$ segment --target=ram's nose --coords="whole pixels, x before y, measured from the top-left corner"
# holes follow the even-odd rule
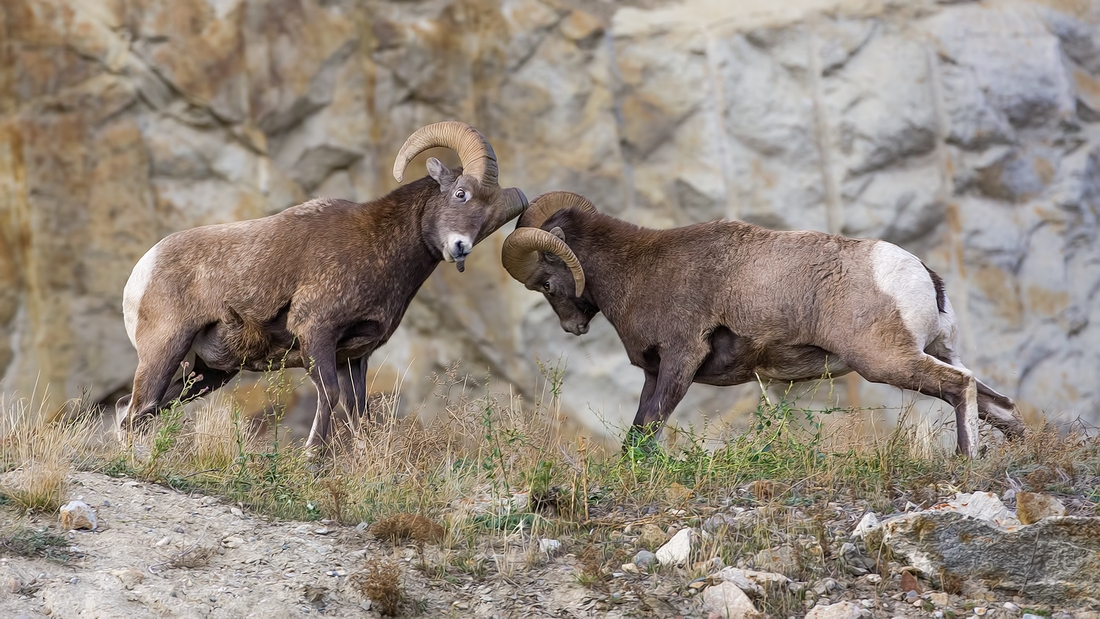
[[[467,236],[453,234],[448,237],[447,241],[445,254],[449,254],[450,261],[454,261],[459,272],[464,272],[464,261],[473,249],[473,240]]]

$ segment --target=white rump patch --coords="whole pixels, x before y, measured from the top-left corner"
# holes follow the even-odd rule
[[[159,244],[159,241],[136,264],[124,288],[123,309],[125,327],[128,337],[135,349],[137,348],[136,336],[139,308],[153,271],[155,267]]]
[[[896,245],[880,240],[872,249],[871,256],[875,284],[878,289],[895,299],[900,314],[906,327],[915,338],[922,351],[936,338],[939,332],[939,312],[936,299],[936,290],[930,275],[919,259]]]

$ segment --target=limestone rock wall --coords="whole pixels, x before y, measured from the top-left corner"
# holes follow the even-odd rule
[[[501,162],[501,181],[534,196],[554,188],[584,192],[602,210],[641,224],[664,227],[730,216],[784,229],[808,228],[888,239],[912,250],[943,275],[961,322],[964,358],[978,374],[1019,400],[1029,417],[1100,419],[1100,241],[1100,6],[1087,1],[935,3],[840,0],[698,0],[613,3],[602,0],[80,0],[8,0],[0,12],[0,390],[25,396],[48,385],[54,397],[110,398],[129,385],[136,358],[121,324],[121,293],[132,264],[161,237],[177,229],[269,214],[315,195],[367,200],[395,187],[388,170],[403,138],[422,124],[452,118],[473,123],[490,138]],[[564,402],[574,418],[595,430],[629,423],[636,406],[641,373],[629,366],[611,327],[599,318],[583,339],[563,333],[547,304],[509,278],[498,262],[505,227],[475,250],[464,275],[444,266],[426,283],[395,338],[372,359],[374,389],[387,390],[400,380],[406,409],[431,400],[427,376],[460,359],[462,370],[533,397],[539,389],[537,360],[566,363]],[[760,388],[718,389],[695,385],[676,417],[681,422],[736,416],[753,407]],[[896,406],[904,401],[899,391],[852,380],[835,389],[842,403]]]

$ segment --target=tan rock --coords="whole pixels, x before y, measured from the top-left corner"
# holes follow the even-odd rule
[[[1099,398],[1100,326],[1087,293],[1100,283],[1100,248],[1073,240],[1098,234],[1087,214],[1094,198],[1097,139],[1083,128],[1100,114],[1095,65],[1080,56],[1079,32],[1096,27],[1096,18],[1014,6],[934,3],[918,20],[868,9],[834,11],[843,1],[726,3],[710,0],[607,7],[605,18],[555,2],[445,3],[222,2],[10,0],[0,123],[0,385],[5,393],[27,394],[43,383],[60,403],[88,388],[94,402],[128,385],[137,360],[120,322],[121,286],[137,258],[161,237],[182,227],[266,215],[321,192],[365,201],[396,186],[387,169],[408,131],[443,117],[469,120],[488,133],[500,161],[501,181],[537,193],[564,188],[586,194],[601,210],[643,225],[672,226],[735,216],[773,227],[823,229],[908,243],[944,278],[965,326],[963,337],[987,352],[968,362],[990,386],[1017,394],[1021,409],[1036,417],[1040,407],[1095,419],[1087,403]],[[389,389],[402,378],[402,413],[426,403],[424,415],[441,410],[425,377],[460,359],[462,373],[491,367],[496,386],[533,398],[540,376],[534,357],[563,361],[562,421],[601,435],[629,424],[642,382],[606,321],[596,320],[585,338],[565,338],[544,300],[511,281],[499,264],[500,233],[480,244],[463,276],[442,268],[425,284],[371,375],[378,390]],[[733,422],[756,409],[759,389],[694,385],[672,419],[685,425],[699,422],[697,410]],[[898,397],[854,379],[839,405],[894,406]]]
[[[60,519],[62,527],[69,530],[95,530],[97,526],[97,519],[94,510],[88,505],[80,501],[71,501],[60,508]]]
[[[1066,507],[1055,497],[1046,494],[1026,492],[1017,492],[1016,497],[1016,506],[1017,516],[1021,523],[1028,525],[1035,523],[1044,518],[1065,516]]]
[[[668,541],[669,537],[661,528],[653,524],[645,524],[642,528],[638,541],[639,546],[647,549],[654,550],[662,546]]]
[[[563,35],[567,38],[576,41],[582,40],[603,31],[603,25],[599,18],[592,14],[578,9],[571,12],[562,22],[560,27]]]
[[[117,570],[112,570],[111,574],[119,578],[123,585],[127,589],[133,589],[136,585],[141,584],[144,580],[144,575],[142,572],[132,569],[119,569]]]

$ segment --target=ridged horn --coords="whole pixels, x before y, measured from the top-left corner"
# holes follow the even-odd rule
[[[404,171],[411,160],[424,151],[433,147],[447,147],[457,152],[463,166],[463,173],[477,178],[483,187],[497,187],[498,167],[495,154],[491,146],[481,133],[465,123],[454,121],[444,121],[425,126],[417,130],[407,139],[397,155],[393,170],[394,178],[400,183],[403,179]]]
[[[552,215],[560,210],[574,208],[586,212],[598,212],[591,202],[583,196],[572,192],[562,191],[553,191],[541,195],[533,201],[517,222],[517,228],[530,227],[538,228]]]
[[[527,227],[515,229],[506,239],[502,249],[502,264],[512,277],[524,284],[536,267],[539,259],[538,252],[545,251],[553,253],[569,267],[574,279],[576,296],[580,298],[585,286],[585,276],[578,259],[568,245],[556,236],[539,228]]]
[[[515,188],[508,188],[501,191],[503,200],[507,206],[506,215],[504,221],[507,222],[524,213],[529,206],[528,200],[522,190]]]

